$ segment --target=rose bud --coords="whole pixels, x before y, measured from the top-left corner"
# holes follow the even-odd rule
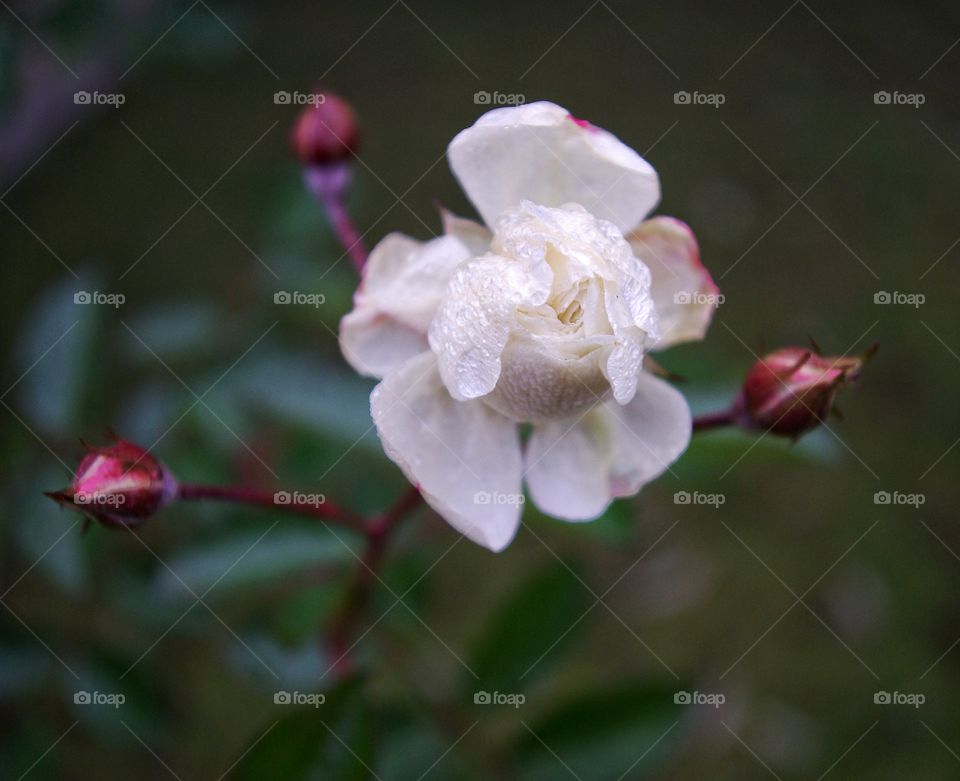
[[[325,166],[348,160],[359,147],[359,126],[354,109],[344,100],[331,92],[316,92],[311,97],[311,102],[302,112],[294,125],[291,137],[291,143],[294,154],[305,167]]]
[[[45,494],[62,505],[69,505],[107,526],[122,528],[138,527],[175,497],[177,489],[176,482],[164,465],[142,448],[130,442],[120,439],[106,447],[87,447],[88,451],[80,463],[71,485],[66,489]]]
[[[840,389],[858,378],[864,364],[875,352],[876,346],[860,356],[835,358],[822,356],[813,350],[799,347],[789,347],[774,351],[755,363],[746,378],[736,406],[738,422],[746,428],[759,429],[795,438],[821,424],[833,408],[835,397]]]

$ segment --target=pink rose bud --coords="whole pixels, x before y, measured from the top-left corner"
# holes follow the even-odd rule
[[[755,363],[747,376],[737,403],[737,412],[740,424],[747,428],[760,429],[781,435],[796,438],[823,422],[833,407],[835,398],[840,389],[858,378],[864,364],[876,350],[875,346],[861,356],[837,358],[821,356],[811,349],[796,347],[782,348],[771,353]]]
[[[295,156],[305,167],[324,166],[348,160],[359,147],[359,125],[354,109],[344,100],[331,92],[317,92],[312,95],[313,99],[301,113],[292,130],[291,143]]]
[[[88,447],[88,451],[80,463],[71,485],[64,490],[46,493],[61,505],[69,505],[107,526],[126,528],[139,526],[175,497],[177,489],[176,482],[165,467],[144,449],[132,443],[120,439],[106,447]]]

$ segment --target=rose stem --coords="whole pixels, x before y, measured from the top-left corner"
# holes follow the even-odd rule
[[[339,609],[334,615],[328,628],[326,645],[334,659],[331,668],[336,677],[342,677],[350,673],[349,655],[352,648],[350,637],[355,622],[367,605],[375,582],[380,580],[377,573],[382,561],[388,539],[401,520],[418,507],[423,500],[416,486],[411,486],[390,508],[367,524],[365,547],[358,559],[358,568]]]
[[[318,198],[326,210],[331,223],[341,244],[349,255],[354,267],[360,274],[367,260],[368,254],[362,239],[357,230],[343,202],[341,194],[328,193]]]
[[[736,414],[735,409],[731,408],[726,410],[712,413],[709,413],[693,418],[693,432],[703,431],[711,429],[734,425],[736,424]]]
[[[359,515],[328,500],[318,505],[294,504],[279,504],[275,499],[275,492],[244,487],[189,484],[180,484],[176,495],[179,500],[209,500],[229,502],[254,506],[269,507],[291,513],[307,516],[324,521],[331,521],[355,530],[367,533],[368,528],[363,518]]]

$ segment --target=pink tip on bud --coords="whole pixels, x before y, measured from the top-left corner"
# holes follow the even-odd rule
[[[291,145],[294,154],[301,164],[307,167],[325,166],[349,160],[359,147],[360,135],[359,124],[354,110],[345,100],[333,93],[317,91],[313,95],[313,99],[301,113],[293,127],[291,135]]]
[[[875,346],[860,356],[835,358],[822,356],[810,348],[789,347],[776,350],[757,361],[748,373],[736,405],[738,422],[745,427],[796,438],[821,424],[831,411],[836,396],[840,389],[858,379],[865,363],[877,351]]]
[[[65,489],[45,494],[62,505],[71,506],[106,526],[121,528],[130,528],[139,526],[173,499],[178,491],[176,482],[165,466],[142,448],[130,442],[119,439],[107,447],[87,447],[87,452],[78,467],[71,485]]]

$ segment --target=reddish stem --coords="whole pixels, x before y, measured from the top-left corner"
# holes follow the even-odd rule
[[[702,415],[693,419],[693,432],[702,431],[734,425],[737,423],[735,409],[731,408],[726,410]]]
[[[330,194],[321,198],[321,202],[325,208],[335,232],[341,244],[349,255],[354,267],[358,273],[362,272],[368,256],[364,243],[347,211],[339,194]]]
[[[418,489],[413,485],[399,500],[380,516],[371,520],[366,527],[366,545],[359,558],[359,565],[338,611],[333,616],[327,634],[327,645],[334,660],[330,669],[338,679],[350,673],[351,667],[349,656],[351,648],[350,639],[355,622],[367,606],[374,584],[379,578],[377,572],[381,564],[389,537],[401,520],[420,505],[422,497]]]
[[[236,486],[181,484],[178,488],[177,498],[181,500],[209,500],[230,502],[255,506],[268,507],[325,521],[331,521],[358,531],[367,532],[366,523],[361,516],[326,499],[320,504],[285,503],[277,501],[277,493],[268,491]],[[289,497],[296,497],[295,493],[283,492]]]

